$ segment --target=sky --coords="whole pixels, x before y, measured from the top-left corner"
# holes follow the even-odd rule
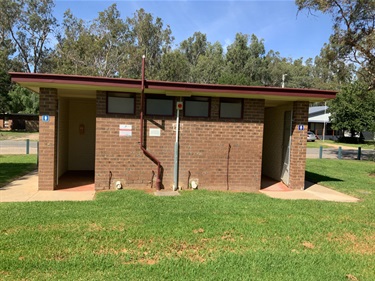
[[[90,21],[97,17],[99,12],[104,10],[115,2],[122,18],[133,17],[134,13],[141,8],[152,14],[154,18],[158,17],[162,19],[164,26],[169,25],[175,38],[174,47],[198,31],[207,35],[207,40],[212,43],[219,41],[225,49],[234,41],[236,33],[254,34],[260,39],[264,39],[266,50],[278,51],[282,57],[290,57],[294,59],[316,58],[324,44],[329,41],[329,37],[332,33],[332,20],[330,16],[317,13],[310,16],[306,10],[299,13],[294,0],[276,0],[272,1],[262,0],[241,0],[233,1],[229,0],[213,1],[182,0],[156,1],[121,0],[117,1],[101,0],[55,0],[54,15],[61,24],[64,12],[69,8],[75,17]]]

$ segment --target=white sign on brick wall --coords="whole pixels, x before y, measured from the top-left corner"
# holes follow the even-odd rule
[[[132,125],[120,124],[119,127],[119,136],[122,137],[131,137],[132,135]]]
[[[160,137],[161,135],[161,129],[159,128],[150,128],[149,131],[149,136],[153,136]]]

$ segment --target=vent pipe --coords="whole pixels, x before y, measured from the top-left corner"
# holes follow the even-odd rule
[[[140,122],[140,148],[146,156],[152,160],[157,166],[157,174],[156,183],[155,185],[157,190],[161,190],[161,164],[159,160],[145,148],[144,143],[144,118],[145,100],[144,96],[145,82],[145,57],[143,54],[142,59],[142,71],[141,92],[141,101]]]

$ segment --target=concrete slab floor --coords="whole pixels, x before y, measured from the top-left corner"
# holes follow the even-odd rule
[[[317,200],[339,202],[356,202],[360,201],[360,199],[353,197],[320,185],[311,183],[306,181],[304,190],[295,190],[289,189],[284,185],[286,187],[282,188],[279,186],[284,184],[277,182],[273,187],[272,185],[267,188],[260,190],[260,192],[272,198],[292,200],[299,200],[303,199],[308,200]]]
[[[156,196],[180,196],[180,193],[177,191],[172,191],[162,190],[158,190],[160,191],[155,191],[154,194]]]
[[[20,178],[1,188],[0,189],[0,202],[16,202],[39,201],[82,201],[93,200],[95,196],[95,190],[94,190],[86,185],[85,188],[74,188],[50,191],[38,191],[38,173],[35,171]],[[305,190],[292,190],[288,188],[280,182],[275,182],[273,183],[267,182],[266,187],[259,191],[269,197],[281,199],[294,200],[304,199],[307,200],[319,200],[339,202],[358,202],[359,199],[325,187],[307,182],[305,184]],[[176,196],[180,195],[179,192],[169,191],[157,191],[153,193],[157,196]]]
[[[38,177],[37,170],[16,180],[1,188],[0,189],[0,202],[18,202],[41,201],[86,201],[93,200],[95,195],[95,190],[85,190],[81,191],[76,189],[66,190],[68,189],[49,191],[38,191]]]

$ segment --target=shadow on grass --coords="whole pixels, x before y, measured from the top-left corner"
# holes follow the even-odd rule
[[[306,181],[312,182],[313,183],[317,183],[330,181],[337,182],[342,182],[343,180],[336,178],[331,177],[319,174],[307,171],[305,173],[305,177]]]
[[[32,163],[0,163],[0,188],[11,182],[19,177],[20,177],[36,169],[36,164]]]

